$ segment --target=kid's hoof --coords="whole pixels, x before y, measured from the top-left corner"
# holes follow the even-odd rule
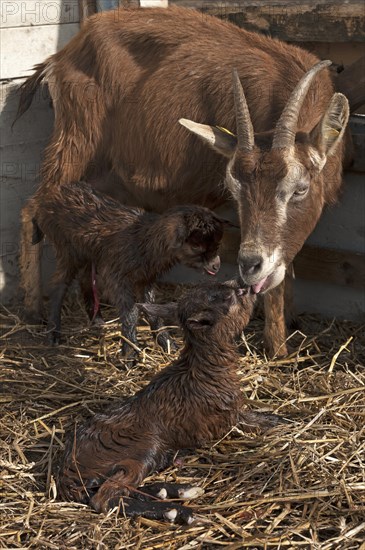
[[[160,482],[141,487],[138,490],[142,496],[147,495],[158,498],[163,500],[168,499],[177,499],[188,500],[198,498],[204,494],[204,489],[198,486],[187,484],[172,483],[168,483]]]
[[[190,524],[194,521],[194,517],[192,509],[175,503],[158,501],[139,497],[131,497],[118,495],[106,500],[98,499],[97,494],[91,499],[90,504],[97,513],[106,513],[114,508],[119,507],[119,514],[123,516],[134,518],[141,517],[158,520],[166,520],[173,523]]]

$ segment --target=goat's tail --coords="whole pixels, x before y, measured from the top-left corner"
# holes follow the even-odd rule
[[[17,113],[14,120],[12,124],[12,128],[19,118],[28,110],[32,103],[35,94],[39,86],[42,84],[49,61],[47,60],[40,64],[34,65],[35,72],[28,78],[25,81],[19,88],[20,97],[18,107]]]

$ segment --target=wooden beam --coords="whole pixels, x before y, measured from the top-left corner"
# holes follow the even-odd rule
[[[346,2],[342,0],[274,0],[219,0],[170,0],[170,4],[178,5],[197,9],[201,11],[233,22],[243,28],[276,37],[286,41],[305,42],[311,41],[318,42],[363,42],[365,37],[365,13],[363,0],[350,0]]]
[[[299,278],[331,283],[336,285],[345,286],[361,290],[365,290],[365,254],[340,250],[328,249],[306,245],[297,256],[294,262],[295,275]]]
[[[318,281],[363,290],[365,289],[365,254],[305,245],[296,257],[294,264],[295,276],[301,279]],[[231,230],[225,234],[222,244],[221,251],[221,259],[225,262],[235,264],[237,261],[237,256],[240,240],[240,235],[239,230]]]

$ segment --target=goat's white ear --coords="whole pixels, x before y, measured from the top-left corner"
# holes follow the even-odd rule
[[[326,156],[331,156],[335,151],[342,139],[348,122],[350,112],[348,100],[342,93],[335,93],[332,98],[328,108],[318,125],[311,131],[311,142],[318,148],[320,152]]]
[[[140,303],[136,304],[142,312],[149,316],[154,317],[161,317],[163,320],[171,322],[174,324],[178,324],[178,306],[176,302],[165,303],[167,304],[144,303]]]
[[[187,119],[181,118],[178,122],[185,127],[191,132],[199,136],[204,141],[207,143],[215,150],[226,157],[231,158],[236,150],[237,142],[237,138],[229,132],[214,126],[200,124]]]

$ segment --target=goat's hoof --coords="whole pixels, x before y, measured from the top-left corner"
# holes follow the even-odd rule
[[[125,352],[122,347],[122,349],[119,354],[119,358],[121,363],[121,367],[124,367],[128,369],[136,366],[139,360],[140,356],[138,352],[134,350]]]
[[[125,497],[120,502],[120,512],[128,517],[137,517],[139,516],[159,520],[166,520],[172,523],[191,524],[194,520],[193,510],[189,508],[176,503],[165,502],[129,497]]]
[[[264,343],[264,348],[267,356],[271,359],[277,359],[284,358],[288,356],[288,349],[286,343],[282,343],[282,344],[277,346],[273,346],[271,343],[265,342]]]
[[[158,482],[160,483],[155,483],[139,488],[141,494],[149,495],[153,497],[156,497],[162,500],[171,499],[175,499],[188,500],[198,498],[204,494],[204,489],[200,487],[189,484],[185,484],[162,482]]]
[[[33,311],[25,310],[23,314],[23,318],[26,323],[28,324],[35,325],[41,325],[44,323],[44,319],[43,315],[39,312],[37,311]]]
[[[186,507],[179,506],[171,509],[163,513],[164,518],[172,523],[178,522],[178,523],[190,525],[194,522],[195,519],[191,509]]]
[[[185,500],[189,500],[193,499],[198,498],[204,494],[204,489],[198,486],[188,486],[184,487],[183,487],[178,490],[178,494],[181,499]]]
[[[118,506],[120,515],[133,518],[138,517],[142,517],[159,520],[165,520],[185,524],[191,524],[194,520],[193,512],[191,508],[179,504],[166,501],[151,500],[152,492],[146,493],[143,486],[136,492],[132,491],[132,496],[125,495],[123,490],[112,496],[102,495],[97,492],[90,500],[91,507],[98,513],[105,513]]]
[[[109,509],[110,509],[114,508],[112,500],[108,501],[100,500],[102,499],[98,498],[98,493],[97,493],[90,499],[89,504],[97,514],[102,513],[102,512],[107,513]]]
[[[105,325],[105,321],[101,318],[96,318],[92,323],[93,326],[100,327]]]
[[[94,326],[104,326],[105,324],[105,322],[101,315],[99,314],[100,315],[96,315],[95,318],[91,319],[91,325]]]
[[[60,345],[61,341],[61,335],[58,333],[50,333],[49,335],[48,333],[47,339],[48,345],[52,347],[56,347]]]

